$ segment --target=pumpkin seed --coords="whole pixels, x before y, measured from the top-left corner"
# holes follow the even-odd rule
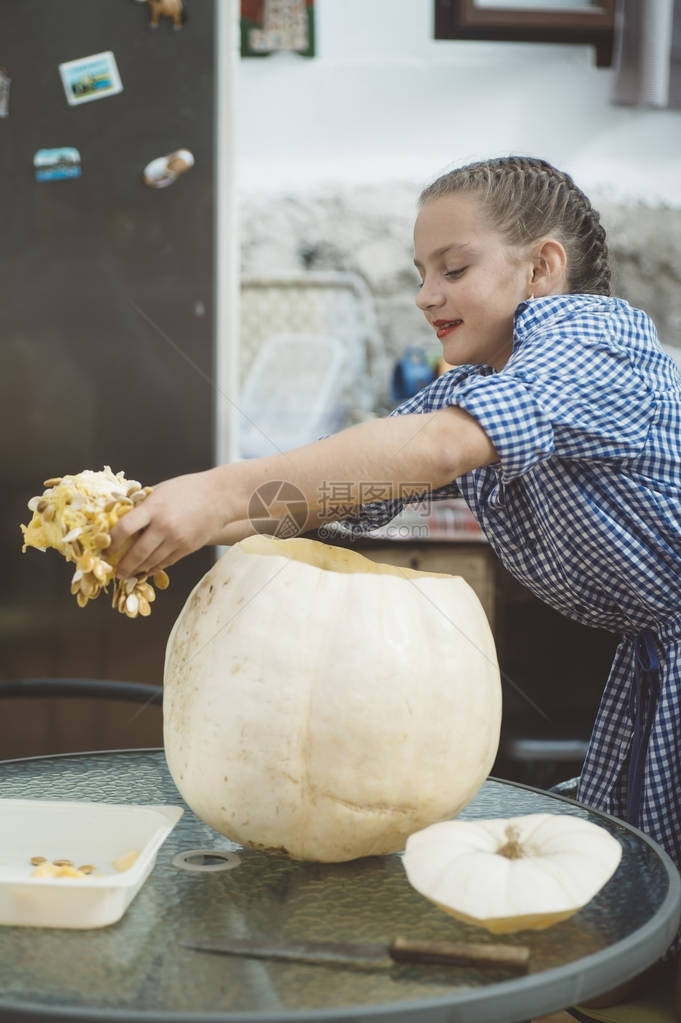
[[[100,474],[88,470],[74,476],[54,477],[44,481],[45,493],[30,498],[28,506],[34,517],[29,526],[23,526],[25,545],[41,550],[54,547],[70,562],[75,563],[75,571],[70,582],[70,591],[81,608],[113,582],[112,607],[129,617],[149,616],[156,593],[146,574],[122,582],[115,579],[115,568],[103,554],[111,544],[110,530],[116,522],[149,495],[154,489],[135,480],[127,480],[122,471],[114,475],[108,465]],[[54,539],[52,530],[46,535],[42,526],[56,520],[61,526],[62,538]],[[159,573],[155,580],[159,588],[165,588],[170,584],[166,573]]]
[[[153,582],[157,589],[165,590],[170,585],[170,580],[166,572],[161,570],[153,574]]]

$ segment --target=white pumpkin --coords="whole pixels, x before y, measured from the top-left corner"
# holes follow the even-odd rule
[[[193,811],[220,833],[241,844],[281,851],[296,859],[339,861],[402,850],[409,833],[455,814],[472,798],[490,771],[498,747],[501,711],[501,684],[493,639],[482,605],[463,578],[377,564],[352,551],[309,540],[253,536],[232,547],[194,588],[176,622],[167,645],[164,696],[164,741],[168,765],[178,789]]]
[[[403,863],[408,879],[414,888],[453,916],[481,926],[495,934],[525,929],[543,929],[571,916],[594,897],[616,870],[621,857],[621,844],[602,827],[573,815],[540,813],[510,818],[436,823],[410,836],[407,842]]]

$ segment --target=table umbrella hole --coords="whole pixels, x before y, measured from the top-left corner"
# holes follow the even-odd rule
[[[233,869],[240,865],[240,857],[234,853],[222,850],[208,849],[196,849],[179,853],[173,858],[172,863],[177,868],[193,872],[211,872],[229,870]]]

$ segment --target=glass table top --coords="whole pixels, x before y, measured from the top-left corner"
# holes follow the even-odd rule
[[[0,1019],[36,1019],[258,1023],[281,1021],[417,1020],[421,1023],[504,1023],[550,1012],[615,985],[655,961],[671,941],[681,914],[681,881],[670,860],[650,840],[615,819],[593,813],[565,798],[491,778],[460,816],[467,819],[544,812],[575,814],[607,827],[623,845],[623,858],[615,875],[592,901],[573,917],[545,930],[496,936],[447,916],[409,886],[398,854],[339,864],[304,863],[237,846],[197,819],[188,808],[161,849],[151,874],[119,923],[95,931],[0,926]],[[531,949],[529,973],[520,977],[498,968],[402,964],[371,969],[223,956],[187,949],[183,941],[238,938],[388,942],[397,935],[454,941],[523,944]],[[130,750],[0,762],[0,792],[3,798],[68,799],[184,805],[168,772],[162,750]],[[231,870],[187,871],[172,863],[179,854],[199,849],[238,853],[239,864]]]

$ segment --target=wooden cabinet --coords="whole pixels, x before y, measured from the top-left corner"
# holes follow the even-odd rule
[[[493,770],[496,775],[534,784],[547,785],[579,773],[581,750],[588,739],[617,641],[614,635],[573,622],[547,606],[511,577],[485,542],[391,541],[363,539],[352,546],[371,559],[420,570],[443,572],[462,576],[474,589],[486,612],[493,632],[501,671],[504,709],[499,756]]]
[[[422,571],[446,573],[463,577],[473,589],[479,598],[493,629],[495,624],[495,582],[496,558],[486,543],[451,543],[431,541],[421,543],[368,541],[356,546],[361,547],[361,553],[375,561],[403,566]]]

